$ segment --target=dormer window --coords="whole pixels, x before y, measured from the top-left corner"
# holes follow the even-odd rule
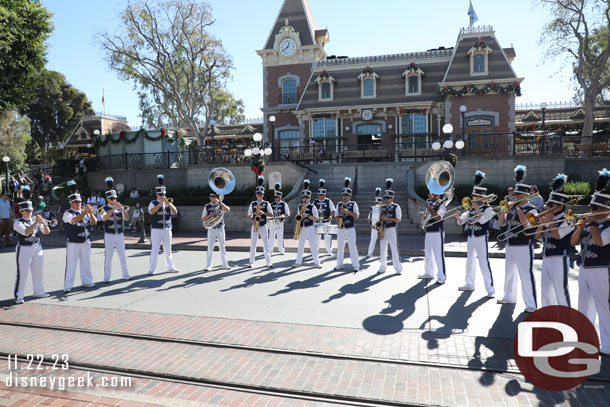
[[[475,43],[473,47],[469,50],[467,54],[470,58],[470,76],[484,75],[488,75],[488,56],[492,51],[485,43],[482,39],[478,39]]]
[[[422,81],[422,77],[424,76],[424,72],[414,63],[412,62],[407,69],[403,72],[402,77],[405,78],[405,95],[421,95]]]
[[[316,79],[316,83],[318,83],[318,97],[319,101],[333,101],[334,86],[335,80],[325,69],[320,74],[318,78]]]
[[[358,77],[361,82],[361,98],[376,98],[376,81],[380,78],[368,65]]]

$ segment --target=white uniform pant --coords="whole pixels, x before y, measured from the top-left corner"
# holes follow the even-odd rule
[[[511,302],[516,302],[517,298],[517,275],[521,281],[522,294],[526,307],[531,308],[537,308],[537,304],[535,278],[533,271],[533,264],[534,254],[533,243],[528,245],[516,246],[506,245],[505,268],[504,300]]]
[[[435,267],[437,271],[437,279],[444,282],[446,279],[445,261],[444,252],[444,231],[439,231],[437,232],[425,232],[425,274],[433,278],[435,274]]]
[[[571,306],[568,285],[569,260],[567,255],[543,257],[541,279],[541,303],[542,307],[556,305]]]
[[[64,290],[71,290],[73,287],[76,273],[77,263],[80,263],[80,269],[81,285],[89,285],[93,284],[93,280],[90,263],[91,242],[87,241],[83,243],[76,243],[68,242],[66,251],[67,255],[65,273],[64,286]]]
[[[218,240],[218,244],[221,258],[221,263],[223,267],[228,267],[225,245],[225,230],[224,226],[217,228],[212,228],[207,230],[207,235],[208,243],[206,259],[206,268],[211,267],[215,241]]]
[[[485,288],[488,294],[494,294],[493,278],[488,256],[488,238],[486,234],[482,236],[469,236],[467,242],[467,250],[466,273],[465,281],[467,287],[475,289],[476,269],[477,268],[476,261],[477,257],[479,266],[484,280]]]
[[[285,251],[284,246],[284,222],[281,222],[279,228],[275,229],[269,229],[269,239],[268,237],[269,245],[269,252],[273,252],[274,248],[275,238],[277,235],[278,245],[278,250],[280,254],[284,254]]]
[[[172,230],[170,229],[151,228],[151,256],[150,261],[149,274],[153,274],[156,269],[159,250],[162,243],[165,259],[165,263],[168,270],[176,270],[173,262],[172,255],[171,241],[172,237]]]
[[[338,229],[337,234],[337,267],[343,267],[344,255],[345,244],[347,240],[351,261],[354,270],[359,270],[360,266],[359,264],[357,248],[356,241],[356,232],[354,227],[347,229]]]
[[[322,239],[324,239],[324,243],[325,249],[328,254],[332,254],[332,235],[328,234],[324,234],[326,235],[319,235],[319,238],[317,246],[321,252],[322,244]],[[323,225],[330,225],[330,222],[322,222]]]
[[[578,310],[588,317],[591,322],[595,325],[596,313],[599,317],[599,325],[601,340],[601,350],[605,353],[610,353],[610,308],[609,304],[610,288],[609,280],[610,268],[583,268],[581,267],[579,271],[578,282],[579,289]]]
[[[251,232],[250,255],[249,264],[253,265],[255,263],[256,249],[259,235],[262,240],[265,260],[267,266],[271,265],[271,261],[269,248],[268,241],[268,234],[266,225],[262,226],[259,226],[258,232],[254,232],[254,224],[251,227]]]
[[[391,250],[392,260],[393,266],[396,272],[401,273],[402,271],[402,265],[400,261],[400,255],[398,251],[397,242],[397,232],[396,227],[388,228],[384,227],[384,234],[383,238],[380,242],[380,270],[385,271],[387,267],[387,259],[388,243]]]
[[[300,230],[298,248],[295,264],[300,265],[302,264],[304,250],[305,244],[305,240],[307,240],[311,251],[314,263],[317,267],[319,265],[318,246],[317,248],[318,237],[315,231],[315,226],[309,226],[307,227],[302,227]]]
[[[16,275],[16,279],[14,291],[14,297],[16,301],[23,300],[25,288],[27,282],[28,274],[31,270],[32,275],[33,289],[34,295],[41,295],[45,294],[43,283],[43,252],[42,247],[39,243],[28,246],[17,245],[16,252],[16,262],[17,268]]]
[[[370,239],[370,243],[368,249],[367,256],[369,257],[373,256],[374,249],[378,238],[378,232],[376,228],[372,228],[371,231]]]
[[[112,265],[112,260],[115,247],[117,252],[120,264],[122,275],[125,279],[130,277],[127,267],[125,248],[124,234],[122,233],[115,234],[111,233],[105,233],[104,237],[105,247],[105,258],[104,281],[110,281]]]

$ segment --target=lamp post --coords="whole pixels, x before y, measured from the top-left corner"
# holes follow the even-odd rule
[[[93,133],[94,133],[95,139],[96,159],[96,171],[99,171],[99,141],[100,131],[97,129],[95,129]]]
[[[269,121],[271,126],[271,137],[268,137],[268,141],[272,146],[275,140],[275,136],[274,129],[276,118],[273,114],[269,117]]]
[[[465,146],[464,140],[458,140],[454,143],[452,139],[453,126],[449,122],[443,126],[442,130],[446,137],[446,140],[441,144],[438,140],[432,144],[432,149],[436,151],[440,150],[442,146],[443,150],[450,150],[454,148],[458,150],[462,150]]]
[[[272,154],[273,150],[268,146],[264,147],[261,143],[263,136],[259,133],[255,133],[253,136],[254,145],[252,148],[248,148],[244,150],[244,158],[251,158],[253,167],[259,164],[258,166],[260,169],[260,164],[264,164],[264,157]],[[255,160],[258,161],[260,162],[255,162]]]
[[[66,175],[68,175],[66,170],[65,172],[65,168],[66,168],[64,157],[65,146],[62,142],[59,147],[60,147],[61,153],[61,158],[62,164],[61,162],[62,173],[66,172],[65,176]]]
[[[215,129],[214,127],[216,123],[215,120],[210,120],[211,130],[211,135],[212,153],[212,161],[214,164],[215,160],[215,150],[214,137]]]
[[[459,109],[461,114],[461,119],[462,135],[462,139],[466,140],[465,131],[465,114],[467,110],[467,108],[465,105],[461,105]]]
[[[9,167],[10,157],[6,156],[3,156],[2,161],[5,163],[6,167],[6,177],[5,182],[6,182],[4,191],[10,194],[9,187]]]
[[[542,130],[545,130],[545,123],[546,113],[547,103],[545,102],[540,103],[540,105],[542,113]]]

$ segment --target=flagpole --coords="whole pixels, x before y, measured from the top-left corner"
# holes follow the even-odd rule
[[[103,95],[102,97],[103,111],[105,117],[105,91],[103,87]]]

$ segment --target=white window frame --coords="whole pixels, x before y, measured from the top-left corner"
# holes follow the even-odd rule
[[[412,68],[409,68],[403,72],[402,77],[405,78],[405,96],[409,96],[420,95],[422,94],[422,81],[424,73],[418,66],[416,69]],[[418,77],[418,88],[417,92],[409,92],[409,77],[414,77]]]
[[[469,50],[467,54],[470,59],[470,76],[487,76],[489,73],[489,56],[492,52],[488,45],[484,47],[473,47]],[[484,62],[485,68],[484,72],[474,72],[474,55],[484,55]]]
[[[358,76],[358,80],[360,80],[361,84],[361,98],[364,99],[369,99],[376,98],[377,96],[376,87],[376,83],[379,78],[379,74],[378,76],[375,72],[371,73],[362,73]],[[372,79],[373,81],[373,95],[368,96],[364,96],[364,83],[365,79]]]
[[[326,78],[322,78],[319,76],[315,81],[318,85],[318,101],[321,102],[329,101],[333,101],[334,95],[334,84],[336,81],[329,73]],[[324,83],[330,83],[330,98],[323,98],[322,95],[322,84]]]

